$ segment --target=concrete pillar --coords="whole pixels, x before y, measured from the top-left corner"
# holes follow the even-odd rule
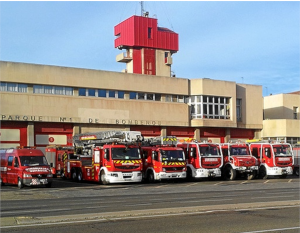
[[[194,139],[197,139],[195,140],[200,141],[200,128],[196,128],[194,131]]]
[[[167,131],[166,127],[161,127],[161,136],[167,136]]]
[[[28,122],[27,131],[27,146],[34,146],[34,141],[35,143],[34,136],[34,122]]]
[[[261,139],[262,137],[262,130],[255,130],[254,133],[254,139]]]
[[[130,95],[129,92],[125,92],[124,94],[124,98],[125,100],[129,100],[130,99]]]
[[[76,134],[80,134],[81,132],[81,126],[78,124],[74,124],[73,127],[73,136]]]
[[[229,142],[231,138],[230,134],[230,130],[228,127],[225,132],[225,135],[224,142],[227,143]]]

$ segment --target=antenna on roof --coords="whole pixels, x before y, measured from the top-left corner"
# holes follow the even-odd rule
[[[140,2],[141,6],[141,15],[142,17],[144,12],[143,5],[143,1]]]

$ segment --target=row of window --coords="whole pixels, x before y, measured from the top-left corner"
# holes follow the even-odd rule
[[[0,84],[0,91],[9,92],[16,92],[27,93],[27,84],[10,83],[2,82]]]

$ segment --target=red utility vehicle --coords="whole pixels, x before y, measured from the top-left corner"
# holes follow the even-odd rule
[[[95,181],[103,184],[129,182],[142,182],[142,162],[139,145],[136,144],[142,140],[141,133],[136,131],[104,131],[102,132],[79,134],[74,136],[73,141],[76,147],[76,154],[79,159],[70,159],[65,161],[64,172],[64,177],[78,181],[86,180],[87,181]]]
[[[24,185],[29,186],[44,185],[47,187],[51,187],[52,181],[52,174],[50,168],[44,155],[42,151],[33,147],[18,147],[15,149],[4,149],[0,150],[1,162],[1,177],[0,179],[1,185],[8,184],[17,184],[19,188],[23,188]]]
[[[209,142],[198,142],[194,140],[190,141],[191,140],[185,140],[177,146],[183,148],[186,156],[187,166],[187,179],[192,180],[195,178],[202,178],[221,177],[221,168],[223,164],[223,157],[221,148],[220,144]]]
[[[224,163],[223,161],[222,176],[227,180],[234,180],[238,174],[241,175],[245,175],[248,180],[254,179],[256,176],[258,172],[258,159],[251,155],[248,144],[239,142],[235,142],[237,143],[225,143],[221,144],[223,155]]]
[[[144,142],[141,148],[143,160],[143,178],[149,182],[160,181],[164,179],[175,179],[186,178],[186,165],[185,156],[182,148],[177,147],[177,138],[172,136],[167,137],[157,137],[148,139],[148,141]]]
[[[249,147],[253,155],[258,159],[259,163],[259,177],[265,179],[269,176],[280,176],[284,178],[288,175],[293,175],[293,168],[294,160],[292,148],[290,144],[277,142],[273,143],[267,142],[259,142],[257,143],[250,143]]]
[[[55,176],[61,176],[62,173],[63,175],[64,162],[65,160],[70,159],[75,159],[76,157],[74,154],[74,148],[72,147],[51,146],[47,146],[45,150],[45,155],[47,160],[50,165],[51,171],[54,177]]]

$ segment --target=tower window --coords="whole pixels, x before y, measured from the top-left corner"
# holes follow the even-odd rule
[[[152,39],[152,28],[150,27],[148,27],[148,39]]]

